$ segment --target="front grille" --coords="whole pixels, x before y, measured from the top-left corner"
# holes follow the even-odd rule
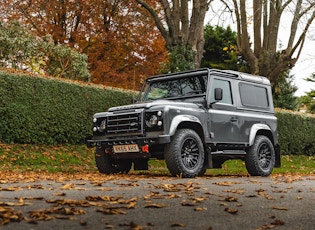
[[[142,135],[143,133],[142,123],[143,117],[143,110],[139,111],[137,110],[132,112],[124,113],[112,114],[107,117],[107,135],[111,136],[122,135]]]

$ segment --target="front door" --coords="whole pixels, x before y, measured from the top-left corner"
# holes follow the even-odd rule
[[[214,77],[211,83],[210,97],[210,101],[211,105],[209,111],[208,109],[209,115],[209,127],[211,139],[211,142],[216,143],[236,143],[240,142],[239,118],[236,111],[236,107],[233,102],[233,97],[232,92],[231,81],[223,78],[218,77]],[[223,96],[221,101],[215,103],[214,94],[214,88],[221,88],[223,92]]]

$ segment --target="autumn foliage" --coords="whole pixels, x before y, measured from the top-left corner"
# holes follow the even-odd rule
[[[80,52],[87,54],[92,82],[132,89],[139,89],[139,86],[145,77],[159,73],[160,68],[168,59],[164,41],[151,18],[146,11],[133,1],[124,0],[120,1],[98,0],[61,0],[57,1],[35,0],[31,1],[7,0],[3,0],[0,10],[1,20],[18,20],[35,32],[39,37],[50,35],[56,44],[66,44]]]

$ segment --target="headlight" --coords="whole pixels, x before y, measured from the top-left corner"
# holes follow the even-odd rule
[[[103,120],[100,124],[98,128],[98,131],[103,132],[106,130],[106,120]]]
[[[150,129],[150,131],[154,131],[161,130],[163,125],[163,116],[162,118],[163,112],[161,111],[156,111],[154,112],[147,112],[145,117],[146,117],[145,121],[146,127]]]
[[[152,127],[157,125],[158,121],[158,117],[155,115],[151,115],[147,121],[146,119],[146,125],[151,128]]]
[[[104,132],[106,130],[107,126],[106,119],[104,119],[100,121],[99,119],[95,118],[93,120],[93,132]]]

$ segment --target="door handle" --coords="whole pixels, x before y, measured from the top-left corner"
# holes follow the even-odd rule
[[[234,123],[238,121],[239,120],[235,117],[232,117],[230,121]]]

